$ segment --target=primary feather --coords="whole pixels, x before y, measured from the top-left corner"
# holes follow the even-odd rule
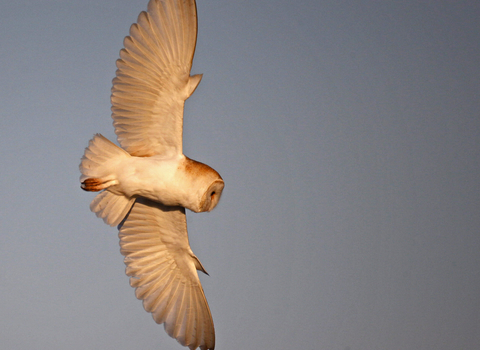
[[[143,301],[145,310],[152,313],[154,320],[158,323],[164,323],[165,329],[169,335],[177,339],[181,344],[190,348],[213,349],[215,342],[214,326],[210,311],[196,269],[203,269],[197,258],[190,249],[187,232],[185,209],[181,207],[168,207],[144,198],[138,198],[119,231],[121,253],[125,256],[126,272],[130,279],[131,286],[136,288],[136,296]]]
[[[182,137],[184,101],[193,93],[202,76],[189,77],[196,43],[197,29],[197,22],[195,1],[151,0],[148,5],[148,12],[141,12],[136,23],[130,27],[130,36],[125,37],[124,44],[125,48],[121,50],[117,66],[116,77],[113,81],[111,100],[115,131],[120,145],[133,156],[149,156],[163,154],[182,154]]]

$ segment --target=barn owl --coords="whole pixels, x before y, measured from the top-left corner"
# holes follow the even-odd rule
[[[81,188],[87,191],[102,191],[91,201],[90,209],[112,227],[118,225],[120,244],[131,286],[136,288],[136,296],[143,301],[144,309],[151,313],[156,322],[164,325],[166,332],[184,346],[194,349],[214,349],[215,339],[213,320],[196,270],[207,273],[189,246],[186,222],[185,208],[197,212],[211,211],[219,202],[225,184],[221,177],[213,168],[184,156],[182,148],[182,135],[184,102],[194,92],[203,75],[189,76],[196,44],[197,26],[196,4],[194,0],[149,0],[147,12],[141,12],[136,23],[131,26],[129,35],[124,40],[125,49],[121,49],[111,95],[113,125],[121,148],[99,134],[94,135],[81,160]]]

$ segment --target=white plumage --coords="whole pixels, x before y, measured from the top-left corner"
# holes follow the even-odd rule
[[[99,134],[95,135],[86,149],[80,165],[82,189],[89,191],[101,191],[92,202],[89,208],[111,226],[119,225],[121,252],[125,257],[126,271],[139,299],[143,300],[145,310],[151,312],[155,321],[164,324],[167,333],[189,349],[214,349],[215,339],[213,321],[196,270],[206,272],[199,260],[190,249],[186,224],[185,207],[195,212],[211,211],[218,204],[224,185],[222,178],[213,168],[183,156],[182,145],[183,114],[184,102],[195,90],[201,79],[201,75],[189,76],[195,48],[197,29],[196,5],[194,0],[151,0],[148,4],[148,11],[140,13],[137,23],[133,24],[121,50],[111,94],[113,126],[122,149]]]

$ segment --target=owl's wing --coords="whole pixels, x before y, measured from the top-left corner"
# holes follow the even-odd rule
[[[182,153],[182,137],[184,101],[192,94],[201,79],[201,75],[189,76],[196,44],[197,26],[196,4],[194,0],[150,0],[147,12],[141,12],[136,23],[130,27],[130,35],[124,39],[124,48],[120,52],[120,58],[117,62],[117,69],[113,84],[111,98],[113,123],[119,144],[133,156],[150,156],[160,154],[175,154]]]
[[[164,323],[166,332],[184,346],[188,346],[192,350],[199,347],[203,350],[214,349],[215,339],[213,320],[197,273],[197,269],[205,272],[200,262],[190,249],[187,232],[185,211],[184,207],[170,207],[142,198],[138,198],[120,228],[119,233],[121,252],[125,257],[126,273],[130,278],[130,285],[136,288],[136,298],[143,300],[143,304],[146,311],[151,312],[154,319],[159,324]]]

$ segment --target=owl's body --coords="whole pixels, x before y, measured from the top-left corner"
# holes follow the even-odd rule
[[[119,184],[112,188],[112,192],[124,193],[127,197],[142,196],[168,206],[181,206],[198,213],[212,210],[217,203],[223,189],[224,183],[219,174],[212,168],[202,163],[190,159],[183,155],[180,155],[165,159],[161,156],[143,157],[132,157],[123,163],[125,171],[119,171]]]
[[[132,156],[98,133],[90,142],[80,165],[82,188],[87,191],[100,191],[106,189],[112,194],[125,197],[128,201],[124,201],[126,206],[131,206],[131,200],[141,196],[168,206],[181,206],[196,212],[210,211],[218,204],[224,185],[222,178],[216,171],[207,165],[190,159],[183,154],[163,155],[156,155],[149,157],[140,157]],[[112,226],[118,225],[123,219],[114,206],[110,211],[107,206],[110,198],[100,196],[103,200],[98,203],[94,200],[97,209],[91,208],[99,216],[103,218],[106,223]],[[130,208],[122,208],[123,211]]]
[[[190,249],[186,223],[185,208],[198,212],[212,211],[219,202],[225,184],[219,174],[209,166],[190,159],[183,154],[182,145],[183,111],[185,101],[196,89],[203,76],[190,74],[196,42],[197,20],[195,0],[149,0],[147,12],[141,12],[136,23],[131,26],[129,36],[124,39],[125,48],[121,50],[111,94],[113,124],[121,148],[97,133],[91,141],[81,161],[81,187],[87,191],[101,191],[90,204],[91,210],[111,226],[119,225],[120,244],[131,286],[136,288],[136,295],[157,323],[163,323],[167,333],[183,345],[192,349],[212,350],[216,346],[213,320],[196,270],[206,272],[199,260]]]

